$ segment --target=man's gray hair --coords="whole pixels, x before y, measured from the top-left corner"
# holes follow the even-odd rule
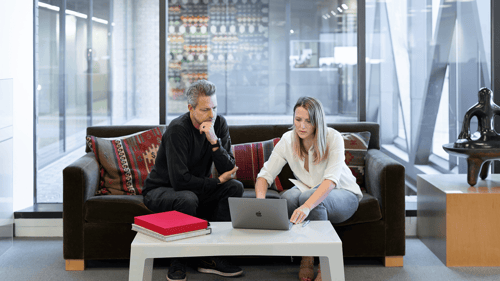
[[[198,80],[189,86],[189,87],[186,91],[186,95],[188,103],[189,104],[195,109],[198,103],[198,99],[200,95],[211,96],[216,93],[216,87],[213,83],[206,80]]]

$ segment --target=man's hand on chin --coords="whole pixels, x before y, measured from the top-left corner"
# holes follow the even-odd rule
[[[206,121],[202,123],[201,123],[199,128],[200,132],[200,134],[203,133],[205,133],[207,140],[212,144],[216,144],[218,139],[213,127],[213,122],[211,121]]]

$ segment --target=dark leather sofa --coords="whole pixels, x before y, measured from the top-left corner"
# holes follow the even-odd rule
[[[130,245],[136,233],[130,229],[134,216],[153,213],[144,206],[142,195],[116,195],[94,196],[99,180],[99,167],[93,153],[87,148],[87,154],[68,166],[63,171],[63,252],[67,270],[84,270],[85,260],[108,259],[128,259],[130,255]],[[382,257],[386,266],[403,266],[403,257],[405,253],[405,171],[403,166],[380,151],[379,125],[375,123],[361,122],[331,124],[327,125],[341,132],[354,132],[371,131],[368,153],[366,157],[365,177],[366,191],[356,213],[348,221],[334,226],[343,243],[343,257]],[[229,127],[233,144],[267,140],[278,137],[288,130],[289,125],[237,125]],[[100,137],[118,137],[149,129],[156,126],[97,126],[87,128],[87,134]],[[279,176],[284,189],[291,188],[292,184],[288,179],[294,177],[287,164]],[[256,197],[253,187],[247,187],[244,194],[245,197]],[[279,198],[278,192],[269,190],[266,197]]]

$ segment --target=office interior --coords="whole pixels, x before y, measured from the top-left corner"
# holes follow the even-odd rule
[[[84,154],[86,127],[98,125],[146,125],[167,124],[174,118],[187,111],[183,90],[196,80],[207,79],[216,83],[220,114],[224,115],[230,124],[292,124],[292,107],[299,96],[310,95],[323,102],[328,122],[349,122],[366,121],[380,124],[381,150],[405,166],[406,174],[405,192],[410,206],[417,195],[417,174],[467,174],[466,159],[447,154],[441,146],[456,141],[463,124],[463,116],[476,101],[479,88],[500,89],[493,77],[500,69],[494,58],[500,45],[492,39],[498,32],[498,17],[493,17],[500,9],[494,0],[416,0],[394,1],[372,0],[95,0],[23,0],[0,2],[0,90],[2,111],[0,148],[2,172],[1,176],[2,232],[13,238],[15,212],[46,206],[62,209],[62,168]],[[477,131],[477,118],[471,120],[471,132]],[[492,164],[491,173],[495,173],[499,166]],[[493,100],[500,104],[500,95]]]

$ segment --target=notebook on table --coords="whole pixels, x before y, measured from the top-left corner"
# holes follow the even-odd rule
[[[139,216],[134,217],[134,222],[132,225],[132,230],[154,237],[163,241],[171,241],[208,234],[212,233],[208,221],[189,215],[176,211],[165,212]]]
[[[236,198],[228,197],[231,220],[233,228],[259,229],[278,230],[288,230],[294,225],[289,221],[286,199],[268,199],[246,198]]]

